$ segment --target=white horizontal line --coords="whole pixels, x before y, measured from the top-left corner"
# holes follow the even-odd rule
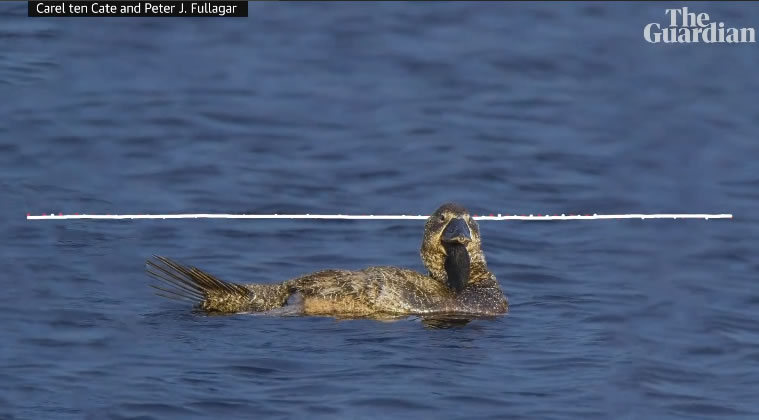
[[[27,220],[60,220],[83,219],[104,219],[108,220],[131,219],[322,219],[345,220],[426,220],[429,216],[417,215],[347,215],[293,214],[271,214],[267,215],[249,214],[176,214],[154,215],[91,215],[85,214],[65,215],[61,214],[57,215],[51,214],[49,215],[27,215]],[[612,219],[733,219],[733,214],[626,214],[606,215],[602,214],[584,215],[498,215],[487,216],[474,216],[474,220],[493,220],[497,221],[510,220],[544,221],[553,220],[587,220]]]

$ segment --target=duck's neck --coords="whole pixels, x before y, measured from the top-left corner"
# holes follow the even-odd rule
[[[464,250],[452,249],[446,249],[447,256],[441,256],[437,262],[428,266],[429,275],[439,282],[448,286],[455,292],[460,292],[466,285],[477,281],[489,273],[486,263],[483,257],[479,254],[471,255]]]
[[[465,245],[459,244],[449,244],[445,246],[447,256],[444,263],[444,268],[446,275],[446,282],[449,287],[458,294],[465,288],[469,281],[471,260]]]

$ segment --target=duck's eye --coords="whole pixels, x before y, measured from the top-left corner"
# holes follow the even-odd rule
[[[443,222],[447,219],[446,218],[445,215],[440,215],[439,218],[440,221]]]

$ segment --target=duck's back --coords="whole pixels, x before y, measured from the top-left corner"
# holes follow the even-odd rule
[[[357,271],[339,270],[328,270],[312,273],[292,280],[288,283],[296,292],[301,294],[304,314],[317,315],[354,315],[363,316],[368,315],[425,313],[450,297],[450,291],[444,286],[430,277],[415,271],[396,267],[376,266]]]

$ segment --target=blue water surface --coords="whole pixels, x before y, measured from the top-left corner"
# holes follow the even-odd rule
[[[0,3],[0,212],[0,419],[336,418],[509,419],[759,419],[759,260],[757,256],[759,185],[759,47],[755,44],[649,44],[642,39],[645,24],[668,21],[663,9],[685,3],[250,2],[249,18],[26,18],[27,3]],[[480,223],[488,261],[512,303],[510,315],[450,329],[427,329],[417,318],[391,322],[296,317],[204,316],[182,304],[154,296],[143,268],[146,258],[155,253],[188,262],[229,281],[272,283],[320,269],[392,265],[423,269],[418,254],[423,224],[419,221],[159,220],[125,221],[26,221],[26,213],[289,213],[428,214],[445,201],[459,201],[475,213],[733,213],[734,220],[649,220]],[[759,26],[759,4],[697,2],[688,6],[732,27]]]

